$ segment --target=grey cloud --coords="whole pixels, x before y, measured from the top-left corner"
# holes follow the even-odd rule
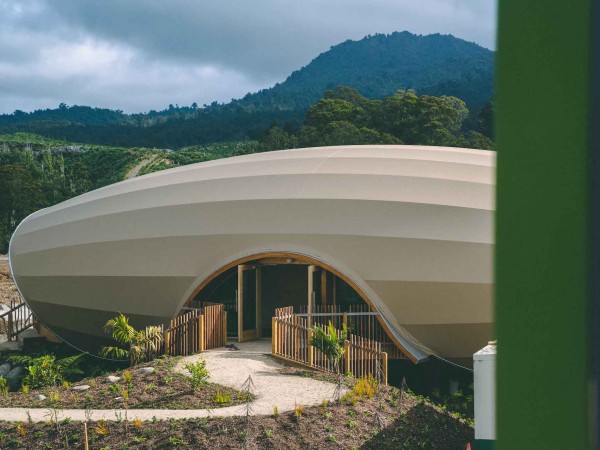
[[[0,0],[0,94],[0,112],[10,112],[18,106],[25,109],[56,105],[58,101],[116,107],[132,111],[162,108],[169,103],[189,104],[193,102],[225,101],[283,80],[292,71],[301,67],[329,47],[347,39],[359,39],[368,34],[408,30],[418,34],[447,33],[494,48],[496,2],[480,0],[334,0],[330,1],[236,0],[114,0],[92,1],[70,0],[32,0],[23,6],[15,2]],[[22,80],[27,80],[47,89],[46,95],[35,89],[36,97],[24,89]],[[56,74],[50,69],[52,57],[61,61]],[[65,80],[78,91],[68,92],[63,87]],[[21,79],[11,83],[11,76]]]

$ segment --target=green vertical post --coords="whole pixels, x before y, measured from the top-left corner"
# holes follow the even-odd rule
[[[497,65],[496,120],[498,164],[497,194],[496,267],[497,404],[497,449],[588,449],[588,361],[587,290],[588,200],[589,114],[592,0],[554,2],[545,0],[500,0]]]

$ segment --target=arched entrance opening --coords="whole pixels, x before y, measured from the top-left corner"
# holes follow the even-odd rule
[[[202,282],[191,295],[184,308],[199,308],[212,303],[223,303],[227,312],[227,336],[240,342],[272,337],[271,320],[277,308],[293,306],[295,313],[316,315],[324,322],[332,319],[338,325],[347,320],[351,332],[384,343],[388,348],[392,357],[414,360],[393,334],[384,320],[380,317],[369,298],[352,280],[328,264],[305,255],[286,252],[273,252],[257,254],[236,260],[218,270]]]

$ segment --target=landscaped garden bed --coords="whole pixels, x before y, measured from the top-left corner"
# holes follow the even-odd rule
[[[155,420],[142,422],[135,419],[135,411],[130,411],[127,426],[124,420],[112,422],[88,422],[89,449],[158,449],[181,448],[208,449],[339,449],[426,449],[463,450],[468,442],[473,443],[473,429],[470,421],[448,412],[415,395],[387,386],[370,390],[364,380],[361,385],[355,386],[338,405],[325,401],[319,406],[304,408],[300,405],[292,412],[278,414],[274,405],[273,414],[266,416],[234,417],[216,417],[182,420]],[[7,422],[0,423],[0,447],[36,449],[83,448],[84,436],[84,424],[70,421],[54,422],[50,419],[47,423]]]
[[[169,409],[193,409],[216,408],[238,404],[245,401],[245,395],[233,389],[206,382],[194,390],[190,382],[190,377],[173,370],[178,358],[170,357],[159,359],[123,370],[81,380],[73,383],[63,381],[59,385],[36,388],[22,388],[13,392],[9,391],[0,396],[0,407],[8,407],[86,409],[115,409],[119,408],[142,409],[164,408]]]

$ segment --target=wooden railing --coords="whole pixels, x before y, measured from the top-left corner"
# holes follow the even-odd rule
[[[184,356],[215,348],[223,347],[227,341],[227,314],[224,310],[223,304],[207,304],[204,308],[191,310],[178,316],[170,321],[168,328],[160,327],[162,339],[157,339],[148,349],[150,359],[161,355]]]
[[[16,340],[18,334],[26,330],[35,326],[36,322],[35,316],[29,308],[24,302],[11,300],[10,306],[9,310],[3,312],[0,316],[8,341]]]
[[[377,312],[372,312],[368,305],[330,305],[324,306],[318,305],[311,308],[309,323],[311,325],[317,324],[326,325],[331,321],[337,329],[341,329],[344,323],[347,326],[348,332],[354,335],[366,338],[371,341],[381,343],[382,350],[385,351],[390,359],[408,359],[390,338],[382,326]],[[304,317],[309,317],[309,314],[306,305],[301,305],[299,316]]]
[[[279,314],[272,318],[272,353],[278,357],[314,368],[331,372],[335,372],[334,363],[311,344],[313,329],[308,326],[308,318],[293,313],[293,307],[288,309],[280,308]],[[356,377],[374,377],[382,383],[387,385],[388,369],[388,354],[382,350],[382,343],[348,333],[344,345],[344,354],[337,370],[349,373]],[[319,327],[327,331],[324,324],[313,323],[313,327]],[[336,329],[339,338],[341,336],[342,330]]]

